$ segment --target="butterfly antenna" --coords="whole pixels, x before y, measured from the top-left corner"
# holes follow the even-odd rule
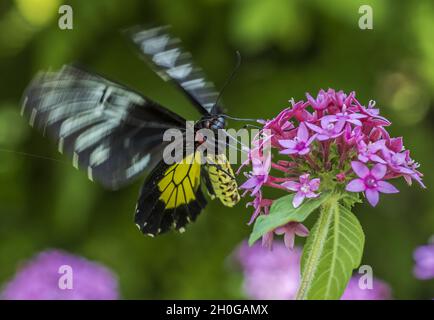
[[[216,107],[226,88],[232,81],[241,65],[241,55],[239,51],[237,50],[236,52],[237,60],[236,64],[230,75],[223,86],[214,104],[213,108]],[[222,117],[237,121],[244,121],[257,122],[257,119],[248,119],[232,117],[226,114],[221,114]]]
[[[230,75],[227,79],[222,88],[214,104],[213,109],[217,105],[224,91],[228,85],[233,79],[237,72],[241,64],[241,55],[239,51],[237,50],[236,52],[237,60],[236,64]]]
[[[263,129],[262,127],[250,124],[246,124],[242,127],[245,128],[252,128],[259,129],[259,130]]]
[[[259,121],[257,119],[241,118],[233,117],[226,114],[222,114],[221,116],[225,118],[237,121],[244,121],[255,122]]]

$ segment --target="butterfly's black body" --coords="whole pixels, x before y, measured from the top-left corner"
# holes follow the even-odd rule
[[[235,181],[232,176],[222,179],[220,165],[212,168],[206,166],[198,167],[194,164],[169,166],[162,160],[164,148],[169,144],[162,139],[165,130],[175,128],[185,132],[186,120],[180,116],[148,98],[122,85],[82,69],[67,65],[57,72],[40,73],[30,84],[24,94],[22,113],[28,118],[31,125],[40,129],[57,140],[60,151],[72,157],[74,166],[84,169],[90,178],[111,189],[117,189],[132,181],[144,172],[150,172],[141,190],[135,213],[135,222],[143,233],[153,235],[162,233],[174,228],[180,230],[190,221],[194,221],[206,204],[206,200],[200,188],[200,182],[202,178],[208,179],[208,189],[227,205],[233,205],[239,197],[233,197]],[[225,127],[225,118],[218,103],[218,95],[211,82],[206,81],[202,70],[194,65],[189,54],[180,48],[180,41],[167,33],[167,26],[148,30],[131,30],[129,34],[145,59],[164,80],[173,82],[187,97],[203,116],[195,125],[195,131],[204,128],[216,131]],[[220,157],[226,173],[232,171],[225,158]],[[227,190],[231,190],[231,199],[227,198]],[[211,175],[217,176],[218,180],[213,180]],[[196,157],[196,153],[185,157]]]
[[[205,128],[217,131],[218,130],[223,129],[226,127],[226,123],[225,118],[221,115],[216,115],[214,116],[208,116],[202,117],[202,119],[198,121],[196,128],[199,129]]]

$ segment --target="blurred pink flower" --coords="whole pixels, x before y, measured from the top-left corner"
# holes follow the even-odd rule
[[[109,300],[118,299],[118,284],[116,276],[108,269],[104,266],[81,257],[77,256],[58,250],[49,250],[40,253],[20,267],[13,279],[5,286],[4,290],[1,294],[1,299],[12,300]],[[62,266],[67,266],[71,268],[72,274],[72,289],[59,287],[59,280],[62,276],[58,269]]]
[[[274,243],[272,251],[259,245],[250,246],[244,241],[236,251],[236,256],[243,269],[244,279],[243,287],[248,297],[255,299],[294,299],[300,279],[299,275],[300,257],[301,253],[299,247],[289,251],[281,242]]]
[[[390,286],[381,280],[374,278],[372,284],[372,288],[361,288],[360,283],[360,276],[355,275],[351,278],[343,295],[340,300],[388,300],[392,299]]]
[[[414,270],[413,270],[415,277],[422,280],[426,280],[434,278],[434,244],[430,244],[428,245],[424,245],[419,247],[415,250],[413,255],[415,262]]]

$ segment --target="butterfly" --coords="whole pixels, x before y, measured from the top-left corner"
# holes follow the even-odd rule
[[[199,144],[195,143],[191,152],[186,152],[182,160],[169,165],[162,159],[164,150],[169,144],[163,140],[164,131],[174,128],[185,131],[186,119],[125,86],[74,66],[66,65],[58,71],[39,73],[31,82],[24,92],[21,113],[29,119],[29,124],[57,140],[59,151],[72,157],[73,165],[86,171],[90,180],[98,182],[110,189],[121,188],[145,172],[149,173],[140,191],[135,211],[135,223],[143,233],[152,236],[164,233],[173,229],[183,232],[188,223],[195,220],[207,203],[202,188],[203,184],[211,198],[218,198],[225,206],[232,207],[239,201],[240,197],[232,168],[224,153],[206,156],[205,162],[200,158],[205,156],[197,151]],[[171,36],[167,26],[145,30],[136,29],[128,33],[143,57],[163,80],[172,82],[183,93],[203,116],[195,122],[194,129],[208,128],[214,131],[225,128],[225,118],[221,107],[218,103],[218,94],[213,84],[205,79],[203,71],[193,64],[190,54],[181,47],[180,40]]]

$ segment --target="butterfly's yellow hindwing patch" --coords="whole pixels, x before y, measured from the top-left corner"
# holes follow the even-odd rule
[[[216,197],[222,202],[225,206],[232,207],[239,202],[240,196],[238,192],[238,188],[234,173],[230,164],[224,154],[220,154],[215,156],[208,156],[209,164],[207,169],[209,174],[210,181]]]
[[[167,169],[163,177],[158,184],[159,191],[161,192],[159,199],[165,203],[166,209],[174,208],[191,202],[196,200],[196,192],[200,184],[201,163],[200,162],[200,153],[197,152],[184,158],[182,162],[174,164]]]

